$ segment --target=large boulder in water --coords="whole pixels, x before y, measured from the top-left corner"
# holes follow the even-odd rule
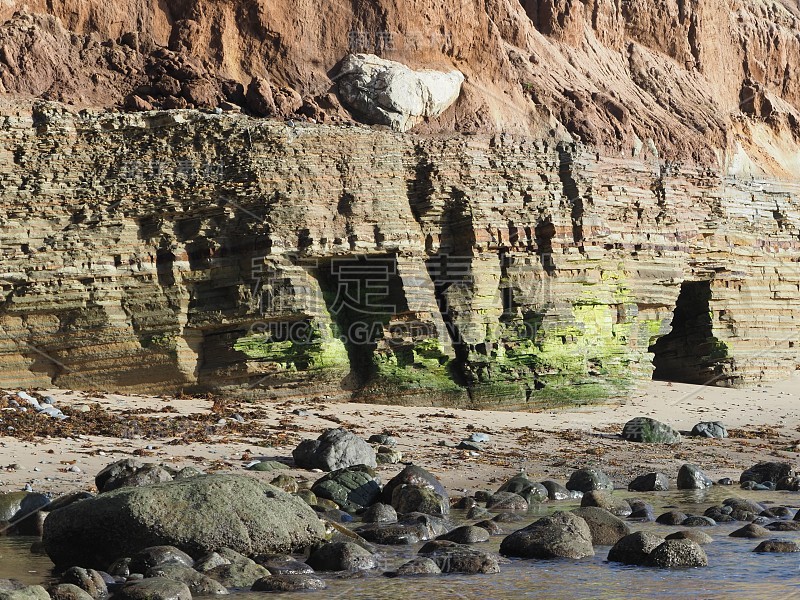
[[[342,428],[326,430],[317,440],[304,440],[293,450],[292,454],[297,466],[302,468],[311,469],[318,468],[324,471],[333,471],[357,465],[365,465],[374,469],[377,465],[375,451],[368,443],[354,434]]]
[[[589,527],[593,545],[607,545],[611,546],[615,544],[622,538],[631,533],[630,527],[624,521],[607,510],[599,507],[591,506],[586,506],[571,511],[576,515],[583,519]]]
[[[369,506],[377,501],[381,493],[380,479],[372,468],[365,465],[358,465],[331,472],[315,482],[310,490],[319,498],[325,498],[337,503],[343,510],[352,511]]]
[[[449,513],[449,502],[430,488],[411,485],[402,485],[394,489],[391,505],[395,508],[398,513],[412,513],[417,512],[432,515],[445,515]]]
[[[708,559],[706,554],[699,544],[689,539],[673,539],[666,540],[656,548],[649,555],[649,564],[659,567],[666,568],[697,567],[708,566]]]
[[[613,491],[614,485],[611,479],[601,470],[593,467],[589,467],[576,470],[571,475],[566,485],[567,490],[576,491],[585,493],[596,490],[600,490]]]
[[[646,565],[650,563],[650,554],[665,541],[663,538],[654,534],[640,531],[632,533],[621,538],[610,550],[607,558],[609,562],[618,562],[630,565]]]
[[[591,530],[585,520],[575,514],[558,511],[549,517],[544,517],[530,525],[511,534],[502,541],[500,548],[500,554],[505,556],[514,557],[547,559],[556,558],[571,558],[576,559],[594,555]]]
[[[549,493],[547,488],[542,484],[531,481],[525,473],[519,473],[507,481],[498,489],[498,493],[505,492],[510,492],[518,495],[525,499],[530,504],[544,502],[549,499]]]
[[[688,463],[681,466],[678,473],[677,480],[677,486],[679,490],[690,489],[704,489],[712,486],[713,482],[700,468],[694,465]]]
[[[66,506],[51,513],[45,521],[43,540],[45,550],[56,565],[63,566],[77,565],[104,569],[116,558],[132,555],[150,546],[173,545],[196,558],[225,546],[246,555],[297,552],[323,539],[325,532],[324,526],[312,509],[301,500],[254,478],[242,475],[206,475],[147,486],[122,488]]]
[[[631,491],[645,492],[650,491],[664,491],[669,490],[669,479],[664,473],[652,472],[637,477],[629,483],[628,489]]]
[[[437,477],[422,467],[415,465],[408,465],[385,485],[382,494],[382,501],[391,504],[395,489],[403,485],[427,488],[443,499],[444,499],[449,506],[449,497],[446,490]]]
[[[458,98],[464,78],[461,72],[454,70],[447,73],[433,70],[413,70],[401,63],[380,58],[370,54],[352,54],[344,59],[337,77],[339,96],[346,105],[361,115],[368,123],[387,125],[398,131],[406,131],[424,119],[439,116]]]

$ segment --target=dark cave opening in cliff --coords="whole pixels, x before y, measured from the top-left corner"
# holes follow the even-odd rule
[[[358,255],[342,257],[334,257],[321,261],[317,268],[317,275],[327,308],[347,349],[351,372],[346,387],[355,389],[369,382],[376,374],[375,352],[387,326],[393,316],[407,312],[408,308],[401,279],[398,273],[396,258],[392,255]]]
[[[710,308],[712,293],[710,281],[683,281],[673,314],[671,332],[658,338],[648,349],[654,354],[653,362],[654,368],[653,380],[705,385],[715,385],[723,382],[724,374],[724,365],[728,358],[728,349],[725,343],[715,337],[713,327],[713,314]]]

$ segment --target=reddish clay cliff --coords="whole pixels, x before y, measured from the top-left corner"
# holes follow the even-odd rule
[[[240,106],[255,114],[333,120],[350,118],[336,100],[335,76],[339,62],[350,52],[372,53],[418,68],[458,69],[467,77],[459,101],[441,117],[416,127],[419,133],[450,131],[508,131],[593,144],[605,153],[642,154],[714,165],[728,161],[734,169],[749,168],[751,160],[772,173],[790,174],[799,120],[800,80],[794,75],[800,62],[800,16],[791,3],[760,0],[636,0],[624,1],[534,0],[443,3],[435,0],[310,3],[306,0],[193,0],[167,1],[123,0],[113,3],[97,0],[3,1],[0,7],[0,82],[5,94],[40,97],[84,106],[125,107],[129,109]]]

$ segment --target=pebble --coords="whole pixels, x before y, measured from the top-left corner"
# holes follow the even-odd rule
[[[458,444],[457,448],[459,449],[472,451],[479,452],[483,451],[483,447],[479,444],[468,440],[463,440]]]

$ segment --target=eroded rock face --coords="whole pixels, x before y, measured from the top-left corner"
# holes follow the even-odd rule
[[[212,389],[241,397],[327,394],[340,399],[515,409],[615,396],[652,377],[654,355],[675,376],[736,385],[792,374],[800,360],[800,341],[789,317],[796,310],[800,227],[798,187],[790,182],[734,179],[712,169],[656,168],[641,160],[597,158],[595,150],[577,145],[556,145],[510,135],[427,138],[362,128],[302,125],[188,111],[127,114],[74,114],[53,102],[9,109],[0,124],[0,154],[20,166],[1,173],[0,211],[7,245],[0,268],[5,301],[0,306],[0,321],[12,342],[0,344],[0,386],[87,388],[143,392]],[[376,272],[390,281],[378,316],[357,305],[352,323],[332,320],[333,298],[349,276],[354,290]],[[674,313],[677,303],[715,317],[702,327]],[[675,331],[665,353],[650,343]],[[32,343],[52,360],[24,351]],[[366,334],[372,344],[350,343]]]
[[[439,116],[458,99],[464,78],[463,74],[455,70],[446,73],[428,69],[415,71],[400,63],[365,54],[357,54],[346,57],[336,78],[340,95],[346,104],[360,114],[371,123],[388,125],[398,131],[407,131],[423,119]]]

